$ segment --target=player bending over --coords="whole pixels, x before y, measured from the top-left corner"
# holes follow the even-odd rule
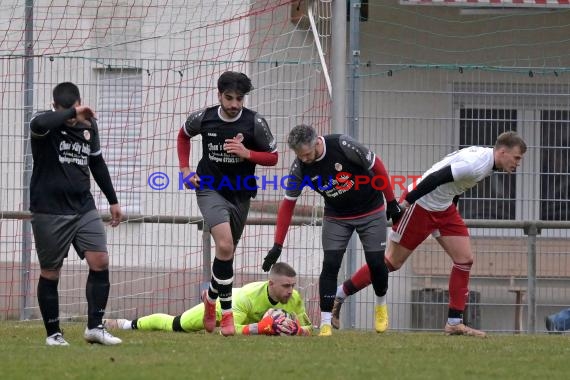
[[[295,153],[296,157],[291,166],[285,196],[279,207],[274,239],[274,245],[265,258],[262,268],[266,271],[278,260],[294,211],[294,207],[305,186],[310,187],[324,198],[325,204],[322,230],[323,264],[319,280],[319,287],[321,318],[319,336],[332,336],[331,320],[338,275],[346,248],[355,230],[362,243],[366,262],[371,271],[371,282],[377,296],[384,296],[388,288],[388,269],[384,260],[384,252],[386,241],[387,219],[392,219],[395,223],[403,212],[394,196],[389,180],[389,174],[380,158],[368,148],[346,135],[335,134],[320,136],[312,126],[300,124],[291,130],[288,137],[288,145]],[[375,177],[385,180],[383,190],[375,188],[372,184]]]
[[[466,326],[463,322],[463,314],[467,300],[470,272],[474,258],[470,243],[468,230],[454,203],[454,199],[492,174],[496,169],[510,173],[515,172],[527,148],[523,139],[514,132],[510,131],[499,135],[493,148],[488,147],[472,146],[451,153],[435,164],[424,173],[416,188],[405,194],[405,200],[402,205],[406,210],[399,222],[393,225],[385,257],[387,266],[391,272],[399,269],[416,248],[431,234],[450,257],[453,263],[449,280],[449,301],[448,318],[445,328],[446,335],[462,335],[484,337],[486,333]],[[333,326],[338,328],[340,309],[345,298],[359,291],[371,283],[369,270],[365,264],[351,278],[338,287],[333,308]],[[384,308],[386,313],[375,313],[375,327],[378,332],[383,332],[389,327],[385,296],[378,299],[376,308]]]

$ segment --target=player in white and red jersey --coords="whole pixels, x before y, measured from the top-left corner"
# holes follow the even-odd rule
[[[514,132],[510,131],[499,135],[493,148],[473,146],[456,151],[448,155],[424,173],[416,188],[404,194],[402,206],[407,209],[401,219],[393,225],[385,257],[386,263],[390,271],[398,270],[416,248],[420,244],[431,234],[438,242],[453,261],[453,265],[449,281],[449,301],[448,320],[444,330],[449,335],[464,335],[484,337],[486,333],[466,326],[463,322],[463,313],[467,299],[470,270],[473,263],[473,253],[471,249],[468,229],[458,211],[455,202],[458,196],[498,170],[513,173],[519,165],[527,148],[523,139]],[[344,299],[371,284],[369,270],[365,265],[338,288],[333,309],[333,327],[338,328],[340,309]],[[384,332],[388,326],[388,316],[384,297],[379,299],[375,315],[375,327],[378,332]],[[380,308],[386,312],[379,313]]]

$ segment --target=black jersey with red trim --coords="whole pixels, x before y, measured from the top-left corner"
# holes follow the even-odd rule
[[[238,138],[247,149],[260,152],[276,152],[276,142],[264,118],[254,111],[244,107],[238,117],[231,121],[223,120],[219,115],[217,105],[191,114],[185,122],[184,131],[188,136],[193,137],[200,134],[202,138],[203,155],[198,164],[196,171],[201,180],[201,187],[216,190],[228,200],[233,200],[236,196],[241,199],[246,198],[254,198],[257,193],[257,182],[254,176],[256,164],[246,159],[241,158],[224,150],[225,139]]]
[[[285,196],[290,199],[295,199],[299,197],[304,187],[308,186],[319,193],[325,200],[324,215],[332,217],[348,217],[362,215],[382,206],[384,201],[382,192],[371,185],[370,180],[366,185],[362,179],[366,177],[371,178],[375,175],[371,171],[375,161],[375,154],[363,145],[346,135],[334,134],[324,136],[324,152],[317,160],[310,164],[305,164],[297,158],[292,164],[286,186]],[[358,177],[361,181],[357,182]]]
[[[90,120],[91,126],[80,123],[70,127],[63,123],[52,126],[46,131],[38,132],[36,125],[42,117],[53,111],[36,112],[30,123],[32,156],[34,161],[30,186],[30,212],[67,215],[84,213],[97,208],[90,190],[90,182],[89,157],[101,154],[98,128],[94,119]]]

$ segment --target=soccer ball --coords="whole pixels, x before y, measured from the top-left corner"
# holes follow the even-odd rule
[[[278,308],[276,309],[271,308],[266,311],[266,312],[263,317],[271,316],[273,320],[277,320],[282,318],[286,318],[293,319],[292,315],[288,312],[283,309]]]
[[[264,318],[270,316],[273,320],[273,325],[274,335],[295,335],[297,332],[299,327],[297,323],[295,314],[287,312],[283,309],[270,309],[264,314]]]

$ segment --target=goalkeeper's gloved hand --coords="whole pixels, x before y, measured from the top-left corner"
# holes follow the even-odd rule
[[[311,327],[309,326],[304,326],[306,327],[301,326],[299,321],[297,320],[298,325],[299,323],[299,328],[297,334],[299,336],[310,336],[311,334]]]
[[[399,221],[403,214],[405,210],[401,207],[395,199],[390,201],[387,204],[386,210],[386,214],[387,220],[391,219],[393,224],[395,224]]]
[[[277,260],[280,256],[282,249],[282,245],[277,243],[276,242],[265,257],[262,266],[263,271],[265,272],[269,271],[271,267],[275,264]]]
[[[268,315],[264,317],[257,323],[258,327],[258,334],[263,335],[275,335],[277,334],[275,330],[276,321],[275,320],[271,315]]]
[[[250,324],[245,326],[242,331],[243,335],[277,335],[274,328],[275,324],[274,318],[270,315],[265,315],[259,322]]]
[[[280,335],[298,335],[301,328],[299,320],[295,320],[291,318],[284,318],[275,327],[275,331]]]

